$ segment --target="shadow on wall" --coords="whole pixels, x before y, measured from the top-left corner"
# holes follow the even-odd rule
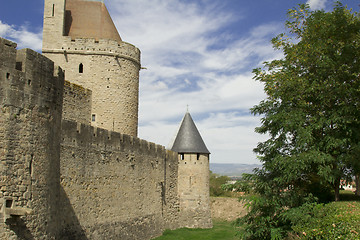
[[[24,220],[18,217],[16,218],[7,220],[7,224],[8,224],[10,229],[14,232],[19,240],[35,240],[34,236],[33,236],[28,228],[27,229],[26,223]]]
[[[67,195],[62,186],[60,186],[60,209],[61,209],[60,213],[62,226],[61,230],[59,234],[60,235],[60,239],[65,240],[89,240],[86,236],[85,232],[81,226],[79,221],[77,218],[74,210]]]

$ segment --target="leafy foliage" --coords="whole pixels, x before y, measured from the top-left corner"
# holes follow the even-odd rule
[[[308,5],[302,4],[288,11],[289,20],[285,23],[289,33],[280,34],[272,40],[273,47],[282,51],[284,55],[282,59],[264,63],[264,69],[254,69],[255,79],[263,83],[267,98],[251,109],[253,114],[262,116],[261,126],[254,130],[262,134],[269,134],[269,139],[261,143],[254,149],[263,163],[262,169],[256,169],[252,177],[257,195],[252,196],[249,214],[239,221],[243,224],[241,234],[243,239],[282,239],[295,223],[286,214],[292,209],[318,201],[325,202],[330,201],[331,191],[335,191],[335,200],[339,200],[339,181],[347,174],[359,173],[360,168],[358,167],[360,135],[360,19],[359,14],[352,12],[338,2],[332,12],[310,11]]]
[[[234,184],[226,184],[222,185],[222,189],[226,191],[242,192],[246,194],[250,194],[251,193],[254,186],[253,182],[251,180],[251,175],[249,174],[244,173],[241,179],[236,181]]]
[[[222,188],[222,185],[226,184],[230,179],[228,176],[221,176],[210,171],[210,178],[209,182],[210,186],[210,196],[218,197],[219,196],[230,196],[230,193]]]
[[[313,203],[314,204],[305,204],[300,207],[291,209],[283,215],[284,217],[290,220],[292,224],[292,230],[295,231],[289,235],[296,239],[344,239],[349,240],[354,239],[360,239],[360,202],[334,202],[325,205]]]

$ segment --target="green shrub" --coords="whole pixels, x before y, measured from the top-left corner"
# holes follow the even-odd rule
[[[327,204],[305,204],[300,207],[291,209],[282,215],[291,222],[293,233],[289,235],[294,239],[343,239],[345,240],[360,239],[360,202],[334,202]]]
[[[231,193],[227,191],[222,188],[222,185],[226,184],[230,179],[228,176],[221,176],[210,171],[210,196],[218,197],[219,196],[227,196],[227,197],[231,196]]]
[[[222,185],[222,189],[226,191],[243,192],[246,194],[248,194],[253,190],[254,186],[253,182],[251,181],[250,176],[252,174],[243,174],[241,179],[237,181],[233,184],[226,184]]]

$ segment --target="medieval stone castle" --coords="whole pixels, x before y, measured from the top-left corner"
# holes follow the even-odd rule
[[[122,41],[103,2],[91,0],[45,0],[43,36],[43,55],[28,49],[16,50],[16,44],[4,39],[0,40],[0,239],[18,240],[53,239],[84,240],[88,239],[105,240],[149,239],[161,235],[163,230],[184,227],[208,228],[212,226],[210,212],[209,189],[209,153],[189,113],[185,114],[171,150],[137,138],[138,118],[138,93],[140,64],[140,51],[135,46]]]

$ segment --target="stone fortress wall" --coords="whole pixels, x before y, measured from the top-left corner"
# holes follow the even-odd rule
[[[60,239],[145,239],[160,235],[164,229],[172,228],[173,229],[183,225],[179,221],[179,206],[177,194],[177,154],[167,150],[162,146],[133,137],[82,124],[64,120],[62,124],[61,163],[61,176],[62,198],[60,202],[64,204],[61,208],[63,210],[62,221],[63,225]]]
[[[90,124],[91,119],[90,118],[91,114],[92,94],[91,90],[82,87],[82,86],[65,81],[64,88],[63,99],[63,103],[62,118],[66,120],[70,120],[85,124]]]
[[[43,48],[44,56],[29,49],[16,50],[16,44],[0,37],[0,239],[22,240],[27,239],[101,240],[105,239],[144,240],[160,235],[166,229],[175,229],[181,227],[211,227],[211,219],[208,202],[208,180],[209,168],[208,155],[189,155],[182,161],[178,153],[167,150],[162,146],[137,138],[138,87],[140,63],[140,51],[132,45],[121,41],[91,38],[75,39],[64,35],[65,0],[45,0]],[[53,61],[62,68],[55,66]]]
[[[55,67],[53,62],[40,54],[28,49],[16,51],[16,44],[0,38],[0,152],[0,239],[52,239],[56,236],[56,232],[59,225],[58,210],[60,182],[60,150],[62,99],[64,80],[64,75],[59,67]]]
[[[63,96],[83,97],[90,93],[78,86],[66,83],[64,89],[64,75],[62,70],[54,66],[52,61],[30,49],[16,50],[16,44],[0,38],[0,84],[1,122],[0,141],[0,180],[1,190],[0,239],[142,239],[148,239],[161,235],[164,229],[174,229],[185,225],[180,217],[177,183],[178,179],[178,154],[167,150],[162,146],[131,136],[95,127],[71,120],[61,119]],[[71,94],[64,92],[72,90]]]
[[[79,39],[71,40],[71,37],[64,36],[61,40],[62,49],[43,49],[43,54],[61,66],[66,71],[66,80],[70,80],[74,83],[92,91],[92,98],[91,115],[87,118],[92,120],[91,125],[136,136],[137,135],[138,115],[138,94],[140,62],[140,51],[132,45],[124,42],[121,45],[115,41],[101,39],[97,41],[94,39]]]
[[[43,54],[52,60],[62,68],[66,73],[66,80],[88,89],[92,91],[92,95],[91,116],[89,116],[92,126],[98,127],[131,135],[137,137],[138,115],[138,101],[139,81],[140,59],[140,50],[134,46],[126,42],[109,39],[83,38],[75,38],[66,35],[65,31],[68,23],[65,22],[66,16],[65,6],[76,1],[52,0],[45,1],[44,18],[43,43]]]

